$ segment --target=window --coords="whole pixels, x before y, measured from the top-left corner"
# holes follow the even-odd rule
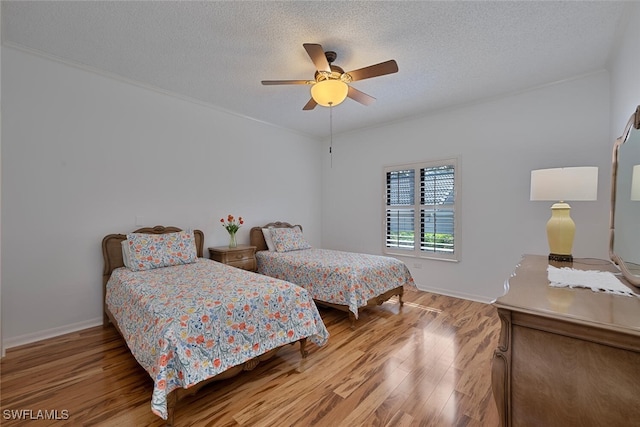
[[[458,214],[456,208],[457,185],[456,181],[457,159],[449,159],[442,161],[387,167],[385,169],[385,190],[386,194],[385,213],[385,253],[390,254],[454,260],[459,260],[459,251]]]

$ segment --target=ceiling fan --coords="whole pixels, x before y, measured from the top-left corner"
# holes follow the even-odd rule
[[[352,82],[394,73],[398,71],[396,60],[391,60],[352,71],[346,72],[340,67],[332,64],[338,55],[333,51],[325,52],[320,44],[305,43],[303,46],[309,55],[317,70],[314,76],[314,80],[263,80],[262,85],[311,85],[311,98],[303,108],[303,110],[313,110],[317,104],[328,107],[338,105],[348,97],[364,105],[369,105],[374,102],[375,98],[360,91],[348,84]]]

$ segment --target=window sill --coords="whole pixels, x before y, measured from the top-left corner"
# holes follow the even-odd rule
[[[401,257],[416,259],[432,260],[439,261],[451,262],[456,263],[460,262],[460,260],[456,258],[441,257],[424,255],[423,254],[417,255],[413,253],[407,253],[387,251],[383,251],[384,255],[388,256]]]

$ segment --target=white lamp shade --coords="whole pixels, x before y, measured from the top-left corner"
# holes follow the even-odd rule
[[[330,106],[335,106],[341,103],[346,99],[348,92],[348,85],[343,81],[333,79],[335,80],[323,80],[314,84],[311,88],[311,96],[319,105],[327,107]]]
[[[640,201],[640,165],[635,165],[633,168],[632,178],[631,193],[631,201]]]
[[[556,168],[535,170],[531,171],[531,179],[530,200],[535,201],[592,201],[597,200],[598,174],[598,167],[568,167],[566,168]]]

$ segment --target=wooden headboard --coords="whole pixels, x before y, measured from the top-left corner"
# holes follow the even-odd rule
[[[121,242],[127,239],[126,234],[111,234],[104,237],[102,241],[102,250],[104,263],[103,276],[103,302],[105,301],[106,293],[106,285],[114,269],[124,266]],[[165,234],[183,231],[179,228],[175,227],[156,226],[137,229],[133,233],[154,234]],[[196,242],[197,257],[203,257],[204,233],[199,230],[194,230],[195,244]]]
[[[256,251],[261,251],[268,250],[264,237],[262,230],[264,228],[274,227],[275,228],[290,228],[299,227],[302,232],[302,225],[291,225],[290,223],[277,221],[279,222],[273,222],[260,227],[255,227],[251,228],[250,233],[250,245],[256,247]]]

